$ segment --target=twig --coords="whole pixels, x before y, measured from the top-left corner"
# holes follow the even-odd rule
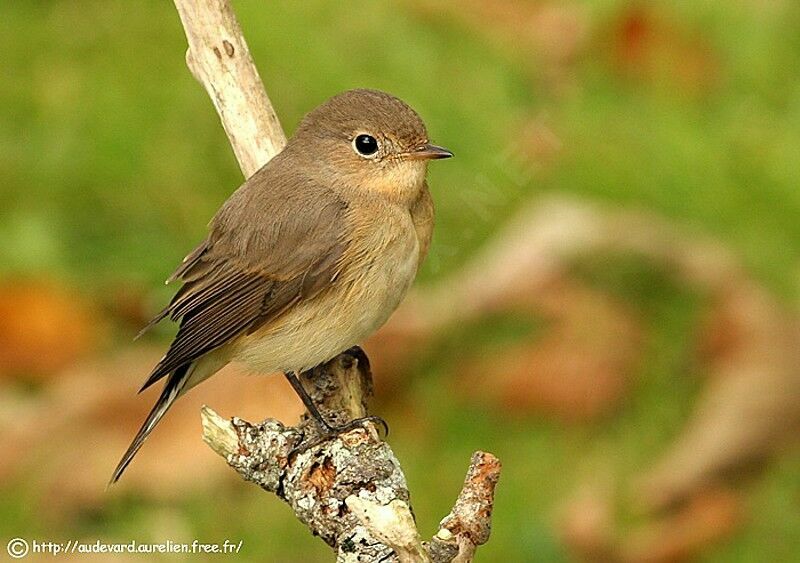
[[[235,418],[228,421],[206,406],[201,412],[204,440],[242,476],[287,502],[301,521],[337,551],[337,561],[470,562],[476,546],[488,540],[494,489],[501,465],[491,454],[475,453],[463,490],[451,514],[442,521],[440,530],[427,546],[422,543],[413,519],[405,477],[389,445],[381,441],[374,426],[369,423],[296,453],[294,449],[300,442],[313,444],[318,427],[306,416],[295,429],[270,418],[257,425]],[[249,177],[285,146],[286,139],[262,84],[233,11],[227,0],[174,0],[190,45],[186,58],[189,68],[211,97],[245,177]],[[330,423],[339,424],[367,415],[367,400],[373,389],[367,357],[358,349],[340,355],[300,380]]]
[[[187,65],[194,76],[204,87],[209,95],[220,118],[244,176],[248,178],[279,152],[286,143],[286,137],[262,83],[235,15],[227,0],[174,0],[189,44],[186,56]]]
[[[491,520],[495,487],[499,479],[501,467],[499,460],[492,454],[484,452],[477,452],[472,455],[471,463],[462,490],[451,512],[440,522],[440,529],[431,542],[431,552],[439,552],[457,547],[457,556],[451,560],[455,563],[461,563],[471,561],[477,546],[482,545],[488,541],[491,529]]]

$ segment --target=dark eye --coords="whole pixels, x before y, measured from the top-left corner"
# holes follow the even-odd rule
[[[360,155],[369,157],[377,153],[379,146],[378,142],[373,136],[366,134],[361,134],[356,136],[353,142],[353,145],[355,149]]]

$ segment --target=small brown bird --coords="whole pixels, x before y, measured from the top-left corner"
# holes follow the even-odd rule
[[[116,482],[155,426],[177,398],[233,360],[262,373],[284,372],[317,421],[330,431],[295,375],[313,368],[363,340],[383,324],[403,299],[429,249],[434,219],[433,204],[426,180],[428,160],[452,157],[449,150],[430,144],[425,126],[417,113],[402,101],[381,91],[358,89],[336,95],[306,116],[284,149],[236,190],[212,219],[208,237],[188,255],[168,281],[180,280],[184,283],[168,305],[146,328],[168,317],[181,323],[176,337],[143,386],[143,390],[165,377],[163,392],[112,475],[111,482]]]

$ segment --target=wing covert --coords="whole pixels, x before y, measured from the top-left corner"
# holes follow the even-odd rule
[[[147,379],[142,390],[176,369],[225,344],[240,334],[252,332],[273,320],[300,300],[314,298],[337,277],[346,242],[343,232],[346,220],[347,205],[328,190],[304,190],[304,197],[280,189],[270,192],[248,182],[229,199],[212,222],[209,237],[187,256],[170,279],[184,282],[167,307],[153,320],[152,325],[168,316],[181,325],[168,351]],[[315,199],[306,201],[309,195]]]

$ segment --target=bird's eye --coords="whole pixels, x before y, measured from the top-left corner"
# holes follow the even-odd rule
[[[361,155],[366,157],[370,157],[376,154],[379,148],[379,144],[375,137],[367,134],[360,134],[354,138],[353,145],[356,151]]]

